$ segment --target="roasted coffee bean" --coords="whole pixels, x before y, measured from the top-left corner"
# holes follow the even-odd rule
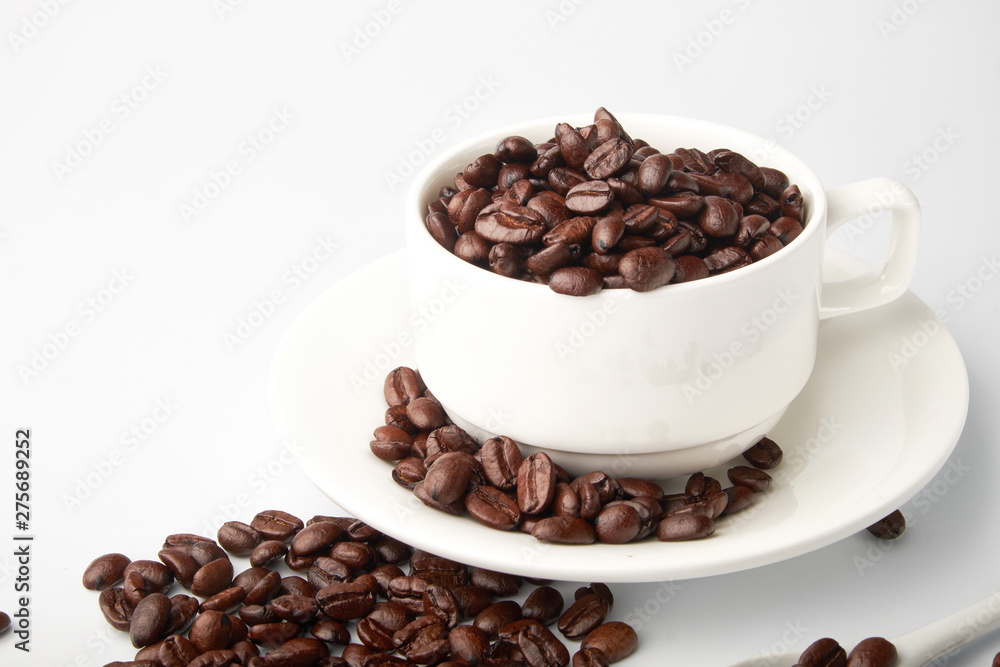
[[[331,619],[338,621],[345,621],[361,618],[368,614],[374,605],[375,597],[371,590],[363,583],[332,583],[317,592],[316,599],[322,612]]]
[[[764,492],[769,488],[771,481],[771,476],[767,473],[757,468],[746,466],[737,466],[727,470],[727,475],[730,481],[735,485],[740,485],[748,487],[756,493]]]
[[[613,594],[610,588],[605,584],[601,582],[593,582],[588,586],[578,588],[574,594],[574,600],[578,600],[590,594],[595,594],[604,598],[609,603],[609,610],[613,608],[614,602]]]
[[[412,369],[407,367],[398,367],[390,372],[385,378],[383,392],[387,405],[392,406],[408,404],[412,400],[419,398],[422,394],[425,388],[416,372]]]
[[[822,638],[812,643],[800,656],[797,663],[798,667],[846,667],[847,661],[847,654],[837,641],[831,638]]]
[[[414,553],[410,561],[412,575],[421,578],[430,583],[444,586],[449,588],[468,584],[468,571],[466,566],[453,560],[437,556]]]
[[[502,206],[496,211],[487,215],[480,215],[475,221],[475,231],[485,239],[493,243],[506,243],[517,246],[535,244],[539,242],[547,230],[545,220],[541,214],[528,207],[513,205]]]
[[[449,218],[446,212],[431,212],[425,219],[425,226],[432,238],[448,251],[452,252],[459,233]]]
[[[561,154],[566,164],[573,169],[582,169],[591,151],[585,138],[573,127],[565,123],[559,123],[555,128],[556,139]]]
[[[393,406],[387,408],[385,414],[385,424],[388,426],[394,426],[409,434],[410,436],[415,437],[420,434],[420,429],[413,424],[406,416],[405,404]]]
[[[578,245],[589,240],[598,218],[591,216],[574,216],[560,223],[548,231],[542,238],[542,243],[546,246],[562,243],[568,246]]]
[[[491,247],[487,258],[490,269],[494,272],[505,277],[514,278],[518,277],[524,269],[524,257],[517,247],[507,243],[499,243]]]
[[[539,150],[538,156],[529,168],[530,173],[534,176],[540,179],[546,179],[552,169],[563,166],[565,164],[559,147],[554,145],[549,147],[543,152]]]
[[[314,596],[294,595],[282,595],[273,599],[269,604],[274,613],[282,620],[301,624],[312,621],[317,615],[319,611],[317,600]]]
[[[727,496],[726,507],[719,516],[727,516],[736,513],[745,509],[752,504],[754,493],[748,486],[736,485],[722,490]]]
[[[764,437],[748,449],[743,454],[743,458],[754,467],[764,470],[769,470],[777,467],[781,462],[783,457],[783,453],[780,447],[770,438]]]
[[[879,539],[891,540],[897,538],[905,532],[906,522],[902,513],[898,509],[877,522],[867,527],[867,531]]]
[[[394,481],[398,484],[407,488],[413,489],[417,484],[423,480],[426,473],[425,465],[421,459],[414,457],[407,457],[399,461],[394,468],[391,475]]]
[[[719,249],[704,258],[705,263],[711,274],[719,274],[724,273],[749,265],[752,261],[752,259],[745,250],[737,246],[728,246]]]
[[[563,667],[569,664],[570,655],[565,645],[545,626],[537,623],[526,626],[517,636],[517,645],[523,655],[525,664],[531,667]]]
[[[370,443],[371,450],[378,458],[388,461],[397,461],[410,455],[412,447],[413,439],[411,435],[398,427],[385,425],[376,428],[374,432],[374,439]]]
[[[189,634],[189,638],[192,644],[202,653],[212,650],[228,648],[231,642],[233,628],[231,618],[222,612],[212,611],[207,611],[198,615],[191,627]]]
[[[567,483],[559,482],[556,486],[552,507],[552,512],[555,516],[576,517],[580,517],[581,511],[581,502],[579,494]]]
[[[281,621],[270,605],[244,605],[238,611],[238,617],[242,620],[249,626],[251,626],[268,623],[276,623]]]
[[[452,628],[457,625],[460,613],[457,601],[449,590],[443,586],[432,584],[424,591],[422,600],[424,615],[432,617],[447,627]]]
[[[633,154],[633,150],[631,144],[615,136],[603,142],[594,149],[586,159],[583,166],[585,172],[591,179],[606,179],[619,173],[629,164]]]
[[[700,227],[707,235],[717,238],[729,237],[737,233],[740,216],[732,202],[725,198],[713,195],[704,197],[704,205],[699,215],[698,222]]]
[[[777,238],[783,245],[787,245],[800,235],[803,230],[801,223],[793,217],[783,215],[772,223],[768,228],[767,233]]]
[[[228,667],[235,664],[238,659],[236,652],[228,649],[218,649],[206,652],[198,656],[188,664],[188,667]],[[260,658],[253,658],[250,660],[260,660]]]
[[[496,638],[500,628],[523,618],[520,605],[516,601],[510,600],[504,600],[492,604],[475,615],[472,625],[484,631],[491,638]]]
[[[581,266],[570,266],[557,269],[551,274],[548,285],[556,293],[572,296],[586,296],[596,294],[603,288],[603,277],[594,270]]]
[[[350,667],[373,667],[379,663],[373,661],[369,662],[365,659],[374,656],[371,650],[361,644],[352,643],[347,645],[343,650],[341,656]]]
[[[312,554],[328,548],[343,535],[343,530],[336,524],[329,522],[317,522],[302,529],[292,538],[289,549],[292,553],[300,556]]]
[[[759,261],[773,254],[784,247],[781,241],[775,236],[766,233],[764,236],[754,242],[750,248],[750,255],[753,261]]]
[[[610,621],[600,625],[589,632],[581,643],[581,650],[596,649],[600,651],[609,663],[615,663],[634,653],[638,647],[638,636],[634,629],[628,624],[617,621]]]
[[[104,588],[99,597],[99,605],[102,613],[109,624],[117,630],[128,632],[131,619],[133,614],[134,606],[127,601],[121,587]]]
[[[475,231],[471,230],[463,233],[457,239],[453,253],[464,261],[482,266],[487,265],[492,244]]]
[[[291,639],[299,636],[302,632],[302,628],[299,624],[282,621],[280,622],[265,623],[249,626],[248,635],[249,640],[265,649],[273,649]]]
[[[329,650],[324,643],[314,638],[306,637],[296,637],[285,642],[268,653],[265,658],[265,664],[284,667],[314,667],[323,659],[329,656]]]
[[[214,540],[207,537],[189,533],[169,534],[165,539],[161,548],[179,548],[188,549],[193,546],[200,543],[214,543]]]
[[[549,173],[548,180],[550,187],[559,195],[565,198],[569,191],[574,187],[589,180],[585,173],[577,170],[565,167],[553,168]]]
[[[738,174],[722,172],[718,172],[712,175],[690,174],[699,187],[699,193],[707,195],[715,195],[723,197],[740,205],[747,203],[752,197],[754,192],[753,187],[749,180],[743,176]]]
[[[735,238],[735,244],[746,249],[752,246],[753,242],[766,233],[770,225],[769,220],[763,216],[759,215],[747,215],[740,219]]]
[[[566,207],[571,211],[580,215],[590,215],[600,212],[609,206],[614,199],[614,194],[607,182],[598,180],[596,181],[586,181],[572,187],[566,194]]]
[[[585,636],[592,630],[603,623],[610,610],[611,605],[605,597],[596,593],[590,593],[578,599],[560,616],[557,626],[560,632],[570,639],[579,639]]]
[[[173,573],[161,562],[149,560],[135,560],[126,565],[123,571],[123,579],[127,581],[129,574],[135,573],[142,581],[146,594],[156,592],[164,592],[174,580]]]
[[[264,604],[270,600],[277,591],[281,584],[281,576],[276,572],[265,568],[251,567],[232,578],[232,585],[239,586],[246,592],[244,604]]]
[[[393,634],[398,628],[390,630],[377,620],[367,617],[358,622],[356,629],[356,633],[360,642],[373,651],[384,652],[390,652],[394,649]]]
[[[746,178],[752,185],[755,190],[763,190],[766,186],[766,180],[764,175],[760,168],[751,161],[742,155],[730,150],[722,150],[713,157],[713,162],[721,171],[738,174]]]
[[[351,574],[351,570],[348,565],[337,559],[326,556],[322,556],[317,558],[307,571],[307,580],[317,591],[332,583],[341,583],[347,580]]]
[[[260,533],[249,525],[236,521],[230,521],[223,524],[219,529],[217,536],[219,545],[231,554],[238,556],[248,556],[262,540]]]
[[[490,646],[490,639],[486,632],[472,625],[464,625],[452,628],[447,635],[450,646],[450,654],[452,658],[462,660],[471,665],[483,664],[486,653]]]
[[[526,514],[539,514],[545,511],[551,503],[554,496],[556,482],[554,466],[549,456],[542,451],[529,456],[523,460],[518,470],[517,481],[517,503],[520,511]]]
[[[675,512],[664,517],[659,523],[657,529],[657,538],[662,541],[679,541],[704,538],[715,532],[715,525],[713,519],[703,514],[695,512],[679,513]]]
[[[489,591],[478,586],[464,585],[450,589],[452,594],[455,599],[458,606],[460,617],[465,619],[472,618],[495,602],[493,596]]]
[[[593,228],[591,238],[591,243],[595,252],[599,255],[607,255],[620,241],[624,233],[626,228],[623,216],[619,214],[612,213],[597,220]]]
[[[464,503],[465,508],[474,519],[492,528],[500,530],[509,530],[515,528],[523,518],[516,501],[497,488],[483,485],[475,488],[465,496]]]
[[[376,556],[375,550],[367,544],[360,542],[337,542],[330,549],[329,554],[330,558],[339,561],[348,567],[353,574],[367,571],[375,560]]]
[[[436,502],[447,504],[460,500],[464,496],[472,474],[471,465],[462,453],[450,452],[440,456],[428,469],[423,483],[426,493]]]
[[[863,640],[856,645],[848,655],[846,667],[895,667],[898,655],[896,647],[886,639],[879,637],[871,637]]]
[[[134,610],[129,628],[130,640],[135,648],[141,648],[158,642],[166,636],[166,631],[169,625],[171,604],[170,599],[162,593],[151,593],[138,602]]]
[[[520,589],[522,579],[518,576],[478,567],[470,567],[469,572],[469,581],[471,585],[483,587],[498,597],[514,597]]]
[[[446,415],[441,405],[435,400],[425,397],[421,397],[410,401],[407,405],[407,417],[417,426],[424,430],[433,430],[444,425],[446,421]]]
[[[233,581],[233,566],[228,557],[222,557],[214,560],[200,568],[194,575],[190,588],[191,592],[200,597],[208,598],[230,587]]]
[[[530,593],[522,604],[522,614],[524,618],[538,621],[544,625],[548,625],[558,619],[564,611],[564,600],[562,595],[557,589],[550,586],[539,586]]]
[[[571,483],[572,488],[579,493],[582,493],[584,485],[589,485],[594,487],[598,491],[602,505],[611,501],[617,498],[620,488],[616,479],[602,471],[595,471],[574,478]]]
[[[654,154],[645,159],[640,166],[638,172],[639,187],[642,193],[647,196],[655,196],[664,190],[673,167],[669,157],[662,154]]]
[[[350,633],[347,627],[336,621],[326,619],[322,619],[311,625],[310,630],[310,634],[321,641],[331,644],[346,645],[350,642]]]
[[[592,647],[580,650],[575,653],[572,658],[571,667],[606,667],[610,664],[608,660],[600,650]]]
[[[500,141],[496,147],[494,154],[497,159],[503,163],[519,162],[521,163],[530,164],[537,158],[537,150],[532,142],[525,138],[520,136],[508,136]]]
[[[493,196],[501,195],[513,187],[519,182],[525,182],[532,177],[529,165],[521,163],[510,163],[503,166],[499,172]]]
[[[648,230],[658,221],[660,213],[656,207],[645,204],[636,204],[631,206],[624,212],[623,219],[626,232],[630,234],[643,234]]]
[[[695,148],[678,148],[673,152],[680,157],[683,162],[684,167],[693,172],[698,173],[710,173],[715,170],[716,166],[712,160],[706,153],[699,149]]]
[[[610,544],[625,544],[636,538],[642,528],[642,521],[636,509],[627,505],[618,505],[604,508],[597,516],[595,520],[595,530],[598,541]]]
[[[804,221],[804,204],[802,195],[798,186],[793,184],[788,186],[777,199],[779,204],[782,216],[790,217],[801,223]]]
[[[472,188],[487,188],[495,185],[502,163],[495,154],[485,154],[480,156],[467,166],[463,172],[463,178]]]
[[[674,262],[669,252],[657,247],[648,247],[635,249],[625,253],[619,264],[619,272],[628,287],[639,292],[647,292],[667,284],[673,278],[675,271]]]
[[[596,539],[596,534],[592,525],[587,521],[581,518],[569,517],[552,517],[540,519],[531,530],[532,536],[541,541],[566,544],[592,544]]]
[[[519,447],[513,440],[505,436],[498,436],[485,441],[480,450],[480,455],[484,474],[489,483],[501,490],[509,490],[514,488],[518,470],[523,460]]]
[[[777,201],[761,192],[756,192],[750,200],[743,204],[744,214],[749,215],[761,215],[770,221],[775,219],[780,216],[780,207]]]
[[[570,487],[577,492],[580,498],[579,513],[580,518],[588,522],[593,521],[599,513],[603,504],[601,492],[594,484],[588,483],[576,484],[575,481]]]
[[[450,648],[447,639],[448,629],[432,617],[424,616],[414,620],[393,635],[393,641],[397,652],[409,661],[421,664],[428,664],[437,663],[447,655]]]
[[[295,533],[302,529],[304,525],[302,521],[289,513],[278,510],[268,510],[257,514],[250,524],[265,539],[270,539],[288,542]]]
[[[694,255],[680,255],[673,258],[675,266],[675,273],[673,279],[673,283],[680,283],[707,278],[711,275],[709,268],[704,259]]]
[[[438,502],[430,496],[425,488],[423,481],[419,481],[413,488],[413,493],[415,497],[428,506],[455,516],[459,516],[462,512],[463,502],[459,500],[449,504]]]
[[[561,243],[556,243],[535,252],[526,258],[524,266],[526,271],[530,274],[541,277],[548,277],[556,270],[568,264],[572,260],[573,251],[568,245]]]
[[[99,557],[90,563],[83,573],[83,586],[90,590],[101,591],[107,588],[117,585],[123,581],[125,568],[132,562],[129,558],[119,553],[110,553]]]
[[[244,600],[246,593],[241,587],[235,586],[223,590],[209,597],[202,602],[200,606],[200,611],[211,610],[220,611],[228,613],[237,608]]]
[[[156,661],[163,667],[184,667],[197,657],[199,652],[195,646],[184,636],[175,634],[167,637],[161,642],[157,648]]]

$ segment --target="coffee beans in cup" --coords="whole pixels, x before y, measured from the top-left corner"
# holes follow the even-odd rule
[[[539,143],[516,135],[501,139],[493,152],[477,157],[427,204],[426,230],[440,245],[465,261],[507,277],[546,284],[557,293],[585,297],[606,288],[627,288],[642,292],[736,270],[774,254],[801,234],[806,217],[801,191],[782,171],[757,165],[740,153],[722,147],[708,151],[682,147],[666,153],[630,136],[615,117],[603,107],[595,111],[593,124],[577,127],[558,122],[551,137]]]

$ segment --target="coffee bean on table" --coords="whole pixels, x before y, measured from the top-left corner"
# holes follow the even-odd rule
[[[846,667],[847,661],[847,654],[837,641],[831,638],[823,638],[814,642],[803,651],[797,662],[798,667]]]
[[[129,628],[130,640],[137,649],[156,643],[165,637],[165,632],[169,625],[171,604],[170,599],[162,593],[152,593],[139,601],[134,610]]]
[[[615,663],[627,657],[636,651],[638,647],[638,637],[634,629],[628,624],[617,621],[610,621],[602,624],[590,631],[584,638],[581,644],[581,650],[598,649],[605,656],[609,663]]]
[[[100,591],[106,588],[117,585],[123,581],[125,568],[132,562],[129,558],[119,553],[110,553],[99,557],[90,563],[83,574],[83,584],[86,589]]]
[[[250,524],[264,539],[278,540],[287,543],[295,533],[304,527],[303,522],[295,516],[279,510],[268,510],[257,514]]]
[[[848,655],[846,667],[892,667],[896,664],[897,656],[896,647],[886,639],[879,637],[871,637],[863,640],[856,645]]]
[[[236,556],[248,556],[262,540],[260,533],[249,525],[236,521],[230,521],[223,524],[219,529],[217,536],[218,542],[223,549]]]

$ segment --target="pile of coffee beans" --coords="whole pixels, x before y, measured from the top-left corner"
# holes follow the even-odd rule
[[[518,135],[501,139],[494,152],[479,156],[428,204],[425,225],[434,240],[460,258],[506,277],[548,284],[555,292],[583,297],[605,288],[627,288],[644,292],[672,283],[686,282],[737,269],[774,254],[802,232],[805,219],[802,193],[781,170],[758,166],[736,151],[719,148],[706,153],[696,148],[679,148],[666,155],[640,139],[632,139],[614,116],[602,107],[595,112],[593,124],[580,127],[557,123],[553,137],[539,144]]]
[[[541,541],[570,544],[606,543],[619,544],[641,540],[653,534],[663,542],[704,538],[714,533],[716,520],[743,510],[752,503],[755,495],[767,491],[772,479],[766,471],[780,465],[783,451],[771,440],[765,437],[742,455],[750,465],[736,465],[726,472],[731,485],[723,489],[721,481],[699,472],[689,477],[682,492],[667,494],[657,482],[635,478],[616,478],[600,470],[572,478],[543,451],[523,456],[518,444],[506,436],[494,437],[481,444],[452,422],[414,369],[399,366],[386,376],[383,389],[386,402],[385,425],[376,428],[369,446],[376,457],[395,464],[391,474],[395,482],[411,491],[426,505],[456,516],[465,514],[493,529],[526,531]]]
[[[897,663],[897,651],[895,646],[886,639],[879,637],[870,637],[859,642],[849,654],[840,645],[835,639],[825,638],[818,640],[812,644],[801,654],[795,667],[894,667]]]
[[[354,518],[317,516],[306,522],[286,512],[273,510],[258,513],[248,524],[231,520],[219,529],[216,540],[192,534],[168,535],[156,560],[132,560],[116,552],[98,557],[84,570],[83,585],[100,592],[99,607],[111,626],[128,634],[138,652],[133,661],[109,663],[108,667],[220,667],[229,665],[251,667],[377,667],[400,665],[567,667],[572,661],[565,640],[581,643],[572,658],[573,667],[605,667],[634,653],[639,637],[628,624],[608,619],[615,601],[611,590],[601,582],[578,588],[568,606],[561,592],[550,583],[472,567],[413,548]],[[249,558],[250,567],[237,573],[231,556]],[[534,586],[520,604],[512,598],[519,596],[526,581]],[[299,574],[281,575],[281,563]],[[188,592],[169,595],[175,583]],[[340,656],[331,656],[331,646],[341,646]]]

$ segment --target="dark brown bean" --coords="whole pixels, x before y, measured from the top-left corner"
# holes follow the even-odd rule
[[[277,591],[281,584],[281,578],[279,573],[265,568],[252,567],[233,577],[232,584],[243,588],[246,593],[244,604],[263,604],[269,601]]]
[[[711,274],[719,274],[724,273],[749,265],[752,261],[752,259],[745,250],[737,246],[729,246],[718,249],[704,258],[705,263]]]
[[[736,466],[727,470],[727,475],[730,481],[735,485],[740,485],[748,487],[756,493],[760,493],[765,491],[769,488],[771,481],[771,476],[767,473],[757,468],[746,466]]]
[[[523,655],[525,664],[531,667],[564,667],[569,664],[570,655],[565,645],[544,625],[535,623],[525,627],[522,631],[517,634],[517,645]]]
[[[362,618],[369,613],[374,605],[375,597],[371,590],[365,585],[361,583],[348,583],[332,583],[317,592],[316,599],[322,612],[332,620],[344,621]]]
[[[487,258],[490,269],[497,274],[512,278],[518,277],[524,269],[524,257],[517,247],[507,243],[499,243],[491,247]]]
[[[709,195],[704,198],[704,204],[699,215],[698,222],[702,230],[711,237],[720,238],[732,236],[737,233],[740,216],[732,202],[728,199],[719,196]]]
[[[304,527],[303,521],[288,513],[278,510],[269,510],[258,513],[251,522],[251,526],[258,531],[264,539],[270,539],[288,542],[295,533]]]
[[[463,625],[451,629],[448,635],[452,658],[462,660],[471,665],[482,664],[490,644],[490,639],[486,632],[481,629],[471,625]]]
[[[524,618],[536,620],[544,625],[548,625],[558,619],[563,612],[564,606],[564,600],[562,595],[557,589],[550,586],[541,586],[534,589],[527,597],[522,605],[522,614]]]
[[[537,158],[537,150],[532,142],[522,136],[507,136],[499,142],[494,153],[495,157],[504,163],[518,162],[523,163],[530,164]]]
[[[580,639],[604,622],[611,607],[609,601],[603,596],[596,593],[589,593],[578,599],[560,616],[557,626],[560,632],[570,639]]]
[[[388,406],[404,405],[421,396],[424,388],[417,373],[409,367],[398,367],[391,371],[384,379],[383,393]]]
[[[530,275],[547,277],[556,270],[568,264],[573,256],[573,251],[567,244],[558,243],[543,248],[527,257],[525,261],[525,269]]]
[[[674,275],[675,265],[670,253],[658,247],[632,249],[623,256],[619,265],[619,272],[628,287],[636,291],[643,292],[650,291],[670,282]]]
[[[558,224],[546,233],[542,238],[542,243],[547,246],[561,243],[569,246],[581,244],[589,240],[598,218],[590,216],[574,216]]]
[[[822,638],[812,643],[800,656],[797,663],[798,667],[846,667],[847,661],[847,654],[837,641],[831,638]]]
[[[490,605],[475,615],[472,625],[484,631],[490,638],[495,638],[500,628],[523,618],[520,605],[516,601],[510,600],[503,600]]]
[[[254,643],[266,649],[273,649],[287,641],[298,636],[302,633],[302,627],[298,624],[283,621],[253,625],[248,628],[248,638]]]
[[[675,271],[673,279],[673,283],[680,283],[703,279],[709,277],[711,273],[704,259],[694,255],[682,255],[674,257]]]
[[[574,186],[566,193],[566,206],[570,211],[582,215],[589,215],[600,212],[609,206],[614,199],[614,194],[609,185],[604,181],[587,181]]]
[[[233,626],[231,617],[221,612],[209,610],[198,615],[195,619],[189,632],[189,638],[192,644],[202,653],[217,649],[225,649],[230,645],[233,631]]]
[[[770,438],[764,437],[744,452],[743,457],[746,461],[756,468],[764,470],[770,470],[780,465],[783,457],[783,453],[780,447]]]
[[[407,405],[407,417],[417,426],[424,430],[433,430],[445,425],[446,419],[445,413],[441,405],[437,401],[427,397],[421,397],[410,401]]]
[[[752,503],[754,495],[753,491],[748,487],[740,485],[736,485],[722,490],[727,496],[726,507],[719,516],[726,516],[737,513],[750,506]]]
[[[448,630],[445,626],[432,617],[424,616],[416,619],[403,628],[394,633],[393,640],[397,652],[409,661],[421,664],[431,664],[439,662],[446,656],[450,647],[447,640]]]
[[[210,610],[222,611],[228,613],[234,610],[243,602],[246,593],[241,587],[236,586],[225,589],[209,597],[203,601],[199,607],[201,611]]]
[[[798,186],[793,184],[788,186],[777,199],[780,207],[782,216],[793,218],[800,223],[804,222],[804,201],[800,190]]]
[[[457,240],[453,251],[456,256],[464,261],[484,267],[488,264],[490,251],[493,245],[474,230],[470,230],[461,234]]]
[[[89,590],[101,591],[107,588],[117,585],[123,581],[125,568],[132,562],[129,558],[119,553],[110,553],[99,557],[90,563],[83,573],[83,586]]]
[[[582,169],[591,151],[585,138],[573,127],[565,123],[561,123],[556,126],[555,135],[560,152],[567,165],[574,169]]]
[[[332,583],[341,583],[347,580],[351,574],[351,570],[348,565],[337,559],[326,556],[317,557],[313,564],[309,568],[307,574],[307,580],[317,591]]]
[[[581,650],[598,649],[606,658],[609,663],[615,663],[627,657],[636,651],[638,647],[638,636],[634,629],[628,624],[617,621],[610,621],[600,625],[589,632],[581,643]]]
[[[895,667],[898,655],[896,647],[886,639],[879,637],[871,637],[863,640],[856,645],[848,655],[846,667]]]
[[[703,514],[695,512],[679,513],[675,512],[664,517],[659,523],[657,529],[657,537],[662,541],[679,541],[704,538],[715,532],[714,520]]]
[[[596,534],[592,525],[587,521],[581,518],[569,517],[552,517],[540,519],[529,532],[537,539],[541,541],[566,544],[592,544],[596,539]]]
[[[793,217],[783,215],[772,223],[767,230],[768,233],[776,237],[783,245],[787,245],[800,235],[803,230],[802,224],[798,220]]]
[[[460,614],[458,603],[450,591],[443,586],[432,584],[424,591],[422,599],[424,615],[432,617],[448,628],[452,628],[457,625]]]
[[[557,269],[550,275],[549,286],[556,293],[572,296],[586,296],[596,294],[603,288],[603,278],[597,271],[581,266],[570,266]]]
[[[425,219],[425,226],[429,233],[435,241],[449,252],[453,252],[454,246],[459,234],[445,212],[432,212]]]
[[[475,488],[465,496],[464,503],[465,508],[474,519],[492,528],[500,530],[509,530],[514,528],[521,522],[522,516],[521,512],[516,501],[497,488],[483,485]]]
[[[773,254],[784,247],[781,241],[775,236],[766,233],[764,236],[757,240],[751,245],[750,252],[751,258],[755,261],[759,261]]]
[[[882,519],[867,527],[867,531],[879,539],[891,540],[897,538],[905,532],[906,524],[905,517],[898,509]]]
[[[632,157],[633,151],[631,144],[615,136],[598,145],[585,160],[583,167],[588,176],[593,179],[606,179],[619,173],[627,167]]]
[[[135,648],[141,648],[158,642],[166,636],[166,631],[169,625],[171,605],[170,599],[162,593],[151,593],[140,600],[133,611],[129,630],[130,640]]]
[[[524,459],[518,469],[517,482],[517,503],[520,510],[526,514],[539,514],[545,511],[551,503],[554,496],[556,482],[554,466],[549,456],[543,452],[537,452]]]
[[[502,163],[495,154],[485,154],[480,156],[467,166],[463,172],[463,178],[472,188],[489,188],[496,184],[499,173]]]
[[[582,649],[576,652],[572,659],[571,667],[608,667],[609,662],[602,652],[598,649],[591,647],[592,648]]]
[[[300,624],[307,623],[315,619],[319,611],[317,600],[314,596],[294,595],[284,595],[274,598],[269,605],[277,617],[283,620]]]
[[[475,222],[475,231],[488,241],[495,243],[507,243],[518,246],[538,243],[548,229],[542,215],[533,209],[527,207],[514,205],[506,205],[501,207],[496,211],[487,215],[480,215]]]
[[[595,520],[595,530],[598,541],[610,544],[625,544],[636,538],[642,528],[642,522],[638,512],[635,508],[627,505],[618,505],[604,508],[597,516]]]

